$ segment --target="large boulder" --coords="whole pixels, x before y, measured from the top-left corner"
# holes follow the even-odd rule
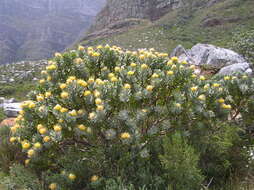
[[[206,68],[219,69],[220,69],[226,66],[231,65],[237,63],[242,63],[246,62],[244,58],[240,55],[233,51],[228,49],[222,48],[207,44],[198,44],[194,46],[193,46],[189,52],[189,53],[194,60],[196,65],[202,66],[201,65],[208,67]]]
[[[230,75],[239,73],[243,73],[250,74],[252,73],[252,69],[250,67],[249,63],[245,63],[247,62],[243,63],[238,63],[224,67],[217,73],[220,75]]]
[[[201,69],[219,71],[218,73],[224,75],[232,74],[242,72],[242,73],[251,74],[252,70],[250,64],[246,62],[246,61],[242,56],[235,52],[231,50],[214,46],[215,45],[205,44],[198,44],[194,46],[189,50],[186,50],[180,45],[175,48],[171,54],[171,58],[173,56],[178,56],[180,61],[186,61],[190,64],[198,65]]]

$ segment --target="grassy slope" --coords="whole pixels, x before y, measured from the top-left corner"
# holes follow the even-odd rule
[[[244,31],[254,27],[254,14],[253,10],[254,4],[254,0],[224,0],[211,7],[193,10],[176,10],[169,13],[159,20],[153,23],[147,24],[147,25],[130,30],[124,33],[106,38],[102,38],[89,43],[89,45],[104,44],[118,45],[129,49],[144,48],[149,48],[154,47],[158,50],[166,52],[170,52],[179,44],[183,44],[187,49],[197,43],[209,43],[225,47],[231,39],[232,33],[240,30]],[[239,20],[231,23],[226,21],[223,25],[212,27],[201,27],[202,23],[207,17],[212,18],[227,19],[240,18]],[[82,44],[87,44],[87,42],[83,40]]]

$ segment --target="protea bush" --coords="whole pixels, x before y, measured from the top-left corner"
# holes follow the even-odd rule
[[[61,190],[104,189],[171,189],[178,190],[195,189],[199,190],[208,184],[222,186],[225,181],[235,178],[245,178],[251,168],[251,161],[250,152],[253,145],[252,130],[254,123],[254,82],[252,78],[247,76],[231,76],[207,78],[203,76],[194,75],[195,66],[179,61],[177,57],[168,58],[168,54],[156,52],[154,49],[134,51],[125,51],[118,47],[112,46],[102,46],[85,48],[81,46],[76,50],[61,54],[57,53],[43,72],[37,90],[30,93],[30,99],[22,105],[23,109],[17,119],[17,124],[11,128],[12,133],[11,142],[18,144],[28,156],[24,162],[25,170],[33,173],[37,178],[41,189]]]

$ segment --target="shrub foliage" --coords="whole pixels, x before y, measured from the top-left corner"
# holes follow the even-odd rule
[[[53,59],[42,73],[42,78],[36,91],[31,92],[29,101],[24,102],[23,109],[17,119],[18,124],[11,128],[12,133],[11,142],[18,144],[27,155],[25,163],[26,168],[37,176],[44,189],[72,190],[116,188],[131,189],[163,189],[167,188],[176,190],[199,189],[211,181],[213,185],[222,186],[224,182],[234,177],[245,178],[250,170],[251,161],[250,152],[253,145],[252,130],[254,123],[254,82],[252,78],[245,76],[229,76],[207,79],[203,76],[194,75],[194,67],[185,62],[179,62],[176,57],[169,59],[167,54],[157,52],[153,50],[125,51],[118,47],[102,46],[85,48],[81,46],[76,50],[61,54],[57,53]]]

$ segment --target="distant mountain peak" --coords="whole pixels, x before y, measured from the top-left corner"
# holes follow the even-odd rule
[[[106,0],[21,0],[1,0],[0,3],[0,63],[8,63],[21,60],[29,59],[33,60],[47,58],[51,56],[56,51],[61,51],[76,40],[80,33],[84,33],[87,28],[89,27],[95,16],[101,9],[104,5]]]

